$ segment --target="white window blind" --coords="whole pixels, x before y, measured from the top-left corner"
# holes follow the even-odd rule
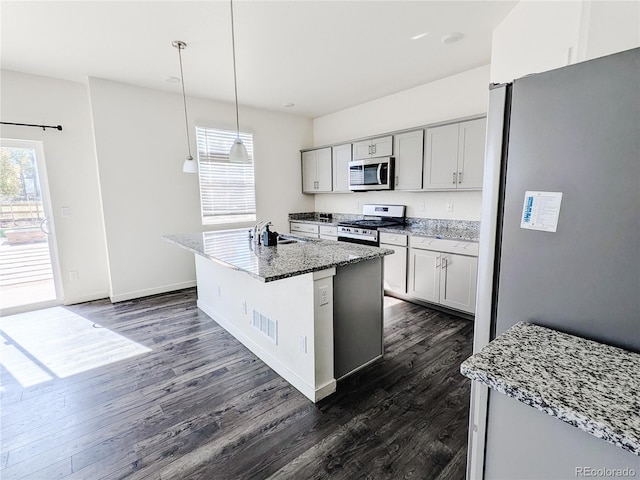
[[[229,151],[236,137],[236,132],[225,130],[200,127],[196,127],[196,132],[201,200],[202,218],[203,224],[229,223],[256,220],[255,187],[253,153],[253,139],[252,134],[240,132],[240,137],[247,150],[249,162],[245,164],[229,162]]]

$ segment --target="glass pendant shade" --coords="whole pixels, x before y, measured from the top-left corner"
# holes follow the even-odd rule
[[[233,163],[248,163],[249,161],[248,154],[245,146],[240,138],[236,138],[230,150],[229,157],[229,161]]]
[[[187,156],[183,164],[183,173],[197,173],[198,169],[196,163],[191,155]]]

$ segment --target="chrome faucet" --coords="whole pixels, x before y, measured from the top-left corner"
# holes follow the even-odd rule
[[[252,230],[249,231],[250,239],[254,239],[252,240],[259,245],[263,244],[262,243],[261,238],[262,238],[262,234],[264,230],[267,226],[271,225],[271,221],[260,221],[254,226]]]

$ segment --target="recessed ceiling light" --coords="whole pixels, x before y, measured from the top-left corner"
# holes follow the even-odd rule
[[[291,108],[295,106],[295,104],[290,102],[286,103],[285,104],[284,102],[283,107],[287,108]]]
[[[462,33],[456,32],[452,32],[454,33],[445,34],[445,35],[441,37],[440,41],[445,44],[452,44],[457,42],[462,39],[464,35]]]
[[[169,76],[165,78],[165,81],[168,83],[179,83],[181,82],[180,78],[173,76]]]
[[[412,40],[417,40],[426,36],[430,33],[429,32],[425,32],[411,37]]]

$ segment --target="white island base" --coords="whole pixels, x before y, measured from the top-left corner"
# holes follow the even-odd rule
[[[240,271],[195,254],[198,297],[198,307],[237,339],[276,372],[314,403],[336,391],[336,380],[345,377],[381,357],[383,353],[382,325],[383,317],[383,262],[381,257],[353,264],[335,267],[269,282],[262,282]]]

